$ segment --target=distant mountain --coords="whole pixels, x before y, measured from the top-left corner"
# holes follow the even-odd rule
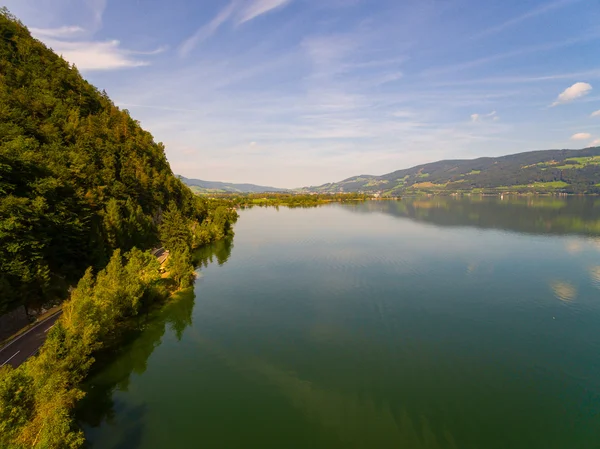
[[[189,179],[179,175],[179,178],[182,182],[190,187],[194,191],[200,193],[252,193],[275,192],[284,192],[288,190],[272,187],[255,185],[253,184],[239,184],[207,181],[195,179]]]
[[[470,160],[445,160],[396,171],[382,176],[360,175],[336,183],[332,183],[300,189],[304,191],[329,193],[344,192],[353,192],[380,193],[384,195],[394,195],[419,193],[466,192],[528,192],[600,193],[600,146],[581,150],[550,150],[529,152],[499,157],[487,157]]]

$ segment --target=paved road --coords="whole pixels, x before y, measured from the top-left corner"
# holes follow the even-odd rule
[[[32,355],[36,353],[44,342],[48,331],[60,316],[62,312],[59,312],[35,326],[5,346],[0,351],[0,366],[7,364],[17,367],[24,362]]]
[[[0,367],[9,364],[16,368],[31,356],[36,353],[45,341],[47,332],[51,328],[62,313],[60,310],[56,314],[35,326],[17,338],[7,345],[0,349]],[[163,248],[155,248],[152,252],[158,259],[161,264],[167,259],[169,252]]]
[[[151,253],[156,257],[161,265],[165,262],[169,255],[169,251],[168,251],[163,247],[159,248],[153,249]]]

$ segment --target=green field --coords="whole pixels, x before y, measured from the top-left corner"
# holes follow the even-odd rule
[[[519,185],[505,186],[497,187],[496,190],[516,190],[514,189],[521,190],[527,189],[546,190],[552,190],[564,188],[569,186],[569,184],[565,182],[561,181],[556,181],[552,182],[538,182],[527,185]]]

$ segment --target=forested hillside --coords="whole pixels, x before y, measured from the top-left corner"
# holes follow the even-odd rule
[[[341,182],[306,188],[302,190],[321,192],[380,192],[384,195],[400,195],[404,194],[446,192],[533,192],[600,193],[600,147],[579,150],[553,150],[529,152],[493,158],[488,157],[471,160],[447,160],[421,165],[380,176],[363,175],[349,178]]]
[[[125,252],[134,247],[147,249],[166,241],[173,241],[169,234],[176,233],[191,246],[208,242],[225,234],[236,213],[194,195],[172,172],[166,158],[163,145],[154,141],[127,112],[116,107],[106,95],[84,80],[75,68],[31,36],[26,28],[6,11],[0,12],[0,254],[0,314],[20,304],[34,305],[65,297],[68,288],[76,283],[90,265],[97,271],[106,265],[115,249]]]

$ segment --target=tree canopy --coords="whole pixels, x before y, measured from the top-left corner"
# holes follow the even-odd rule
[[[165,155],[164,146],[153,139],[126,110],[119,109],[107,96],[82,78],[77,69],[31,36],[26,28],[3,8],[0,15],[0,248],[0,314],[20,304],[34,305],[65,297],[68,287],[75,284],[89,265],[98,270],[104,267],[115,249],[126,252],[134,247],[148,249],[158,244],[166,232],[158,231],[165,218],[171,219],[176,215],[190,236],[189,243],[205,243],[217,237],[221,230],[207,232],[205,223],[211,212],[208,201],[196,196],[173,174]],[[204,233],[193,240],[191,235],[204,224]],[[236,219],[230,213],[226,219]]]

